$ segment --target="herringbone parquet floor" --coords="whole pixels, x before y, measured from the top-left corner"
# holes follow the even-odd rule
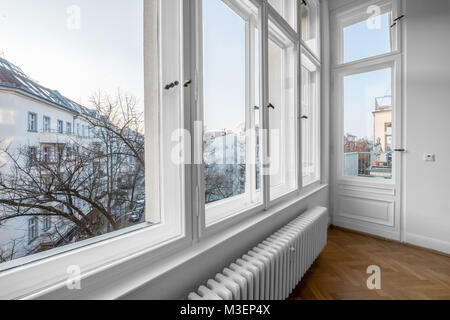
[[[293,293],[290,299],[295,300],[389,300],[409,300],[413,299],[422,300],[434,299],[443,300],[450,300],[450,257],[422,249],[409,246],[398,243],[375,238],[336,228],[330,228],[328,245]],[[366,283],[370,275],[365,272],[370,265],[378,265],[381,269],[381,290],[369,290]]]

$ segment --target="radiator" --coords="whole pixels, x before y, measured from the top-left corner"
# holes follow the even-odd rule
[[[329,219],[327,208],[317,207],[303,214],[276,232],[215,276],[214,280],[210,279],[195,292],[189,293],[188,300],[283,300],[289,297],[292,292],[324,248],[327,242],[327,234]]]

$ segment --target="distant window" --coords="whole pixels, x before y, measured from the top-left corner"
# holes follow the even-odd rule
[[[84,125],[82,125],[82,137],[86,137],[86,126]]]
[[[30,218],[32,219],[28,220],[28,238],[30,243],[34,241],[38,236],[38,219],[36,218]]]
[[[32,165],[36,163],[37,159],[37,148],[35,147],[30,147],[29,150],[29,164]]]
[[[43,230],[46,231],[50,230],[51,228],[52,221],[51,216],[45,216],[43,222]]]
[[[62,134],[63,132],[63,121],[59,120],[58,121],[58,125],[57,129],[59,134]]]
[[[44,147],[43,150],[43,158],[44,162],[50,162],[51,152],[51,148],[49,147]]]
[[[38,114],[29,112],[28,115],[28,131],[33,132],[37,132],[37,115]]]
[[[77,136],[80,136],[80,124],[77,124]]]
[[[72,133],[72,124],[71,122],[67,122],[66,125],[66,134],[71,135]]]
[[[47,116],[44,116],[43,119],[43,131],[46,132],[50,132],[51,130],[51,118]]]

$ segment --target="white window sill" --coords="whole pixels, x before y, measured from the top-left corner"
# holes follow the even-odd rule
[[[254,215],[239,223],[208,237],[203,238],[199,241],[192,244],[182,244],[168,256],[161,255],[157,256],[147,257],[143,255],[139,257],[133,257],[127,260],[123,260],[120,264],[110,267],[101,268],[84,276],[81,282],[82,290],[67,290],[64,282],[54,287],[25,297],[25,299],[102,299],[110,300],[117,299],[182,265],[190,260],[195,258],[205,253],[229,239],[240,235],[250,230],[259,224],[281,213],[292,206],[296,205],[308,198],[327,188],[328,184],[323,184],[301,195],[279,204],[260,214]]]

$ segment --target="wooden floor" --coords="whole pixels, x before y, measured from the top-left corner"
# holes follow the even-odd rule
[[[382,240],[340,229],[330,228],[328,245],[291,296],[290,300],[392,300],[408,300],[412,299],[425,300],[431,299],[450,300],[450,257],[431,252],[424,249],[413,247],[394,242]],[[381,290],[369,290],[366,283],[370,275],[365,272],[370,265],[378,265],[381,269]]]

